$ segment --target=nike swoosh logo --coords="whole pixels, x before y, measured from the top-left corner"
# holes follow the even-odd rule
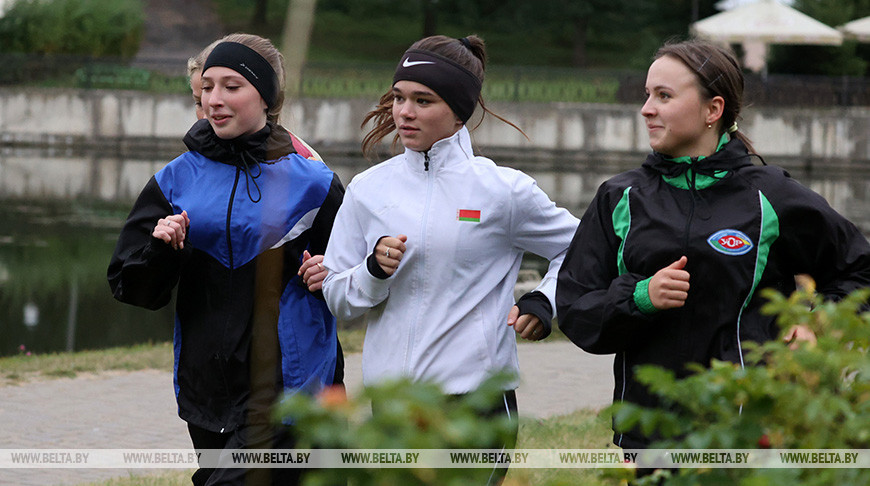
[[[427,64],[434,64],[434,62],[428,61],[410,61],[407,57],[403,62],[402,66],[408,68],[406,67],[411,67],[416,65]]]

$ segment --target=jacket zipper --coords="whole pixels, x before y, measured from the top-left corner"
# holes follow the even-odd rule
[[[229,295],[232,295],[233,285],[234,261],[231,236],[231,220],[235,196],[239,182],[240,168],[236,167],[235,177],[228,204],[225,228],[227,248],[228,248],[229,273],[228,277]],[[222,349],[218,355],[218,359],[221,371],[221,376],[225,389],[226,395],[229,396],[230,392],[229,386],[226,379],[226,374],[224,370],[224,362],[227,358],[228,353],[224,347],[226,344],[226,338],[227,330],[230,325],[230,320],[233,316],[227,315],[227,319],[224,324],[223,335],[221,342]],[[230,424],[220,430],[222,434]]]
[[[228,204],[226,221],[225,226],[226,239],[228,250],[230,275],[234,267],[234,260],[232,248],[231,233],[231,219],[235,194],[236,192],[239,180],[240,169],[236,166],[236,173],[233,187],[231,191],[230,198]]]
[[[426,175],[427,190],[421,225],[421,239],[419,244],[420,252],[420,260],[419,264],[425,274],[426,264],[426,246],[427,236],[426,238],[429,212],[431,202],[433,181],[432,174],[429,170],[429,164],[430,160],[428,151],[423,152],[424,158],[424,171]],[[409,331],[408,344],[406,351],[404,371],[405,375],[410,375],[410,358],[413,348],[416,327],[420,321],[420,315],[418,314],[412,323]],[[426,285],[426,278],[422,278],[420,283],[421,287]]]
[[[688,252],[690,240],[690,236],[689,233],[691,229],[692,220],[694,216],[695,206],[695,174],[694,167],[698,160],[698,157],[691,157],[691,166],[685,175],[690,197],[690,211],[685,225],[684,244],[684,252]]]
[[[691,161],[690,168],[685,175],[690,198],[690,207],[688,216],[685,225],[685,229],[683,249],[683,253],[688,259],[691,239],[690,236],[696,203],[695,197],[696,193],[696,174],[695,167],[699,159],[692,156]],[[690,346],[688,333],[683,333],[681,339],[680,355],[683,355]],[[686,326],[693,311],[687,310],[687,307],[683,307],[683,313],[682,324]]]

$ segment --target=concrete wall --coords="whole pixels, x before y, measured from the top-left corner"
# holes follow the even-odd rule
[[[128,148],[180,147],[180,139],[194,121],[192,102],[188,96],[119,91],[1,88],[0,93],[0,142],[5,146],[20,145],[66,147],[80,145],[111,149],[113,145]],[[593,155],[631,154],[634,165],[640,161],[635,157],[648,151],[646,130],[638,106],[561,103],[492,103],[490,108],[522,127],[531,140],[527,140],[514,129],[490,117],[473,133],[477,147],[505,154],[520,153],[538,159],[556,156],[563,159],[583,159]],[[820,109],[747,108],[740,126],[752,138],[758,151],[768,157],[800,164],[826,162],[838,167],[865,166],[870,157],[870,107]],[[305,99],[286,106],[283,124],[304,138],[318,149],[330,150],[339,147],[344,151],[356,151],[364,133],[358,125],[375,100]]]

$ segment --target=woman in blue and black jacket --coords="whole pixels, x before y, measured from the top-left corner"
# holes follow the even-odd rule
[[[754,149],[736,125],[743,94],[743,77],[734,57],[722,48],[698,41],[690,41],[662,46],[648,72],[646,84],[647,100],[642,109],[653,151],[640,168],[621,174],[603,183],[583,218],[559,273],[556,296],[560,327],[575,344],[594,354],[614,354],[615,401],[627,401],[646,406],[658,406],[656,398],[633,378],[635,366],[654,363],[685,377],[687,363],[709,364],[712,358],[744,364],[745,343],[773,340],[780,334],[773,316],[762,315],[760,289],[771,288],[787,294],[795,290],[795,274],[808,274],[816,280],[818,293],[837,300],[851,291],[870,285],[870,246],[857,227],[833,210],[822,197],[793,180],[780,168],[753,164]],[[614,435],[614,443],[624,448],[645,448],[651,440],[636,431]],[[787,331],[786,340],[815,339],[810,329],[799,327]]]
[[[180,418],[186,420],[195,449],[292,448],[294,442],[289,427],[273,427],[270,408],[284,390],[316,393],[341,374],[335,323],[319,291],[311,292],[298,274],[309,254],[323,255],[344,190],[336,175],[321,162],[297,155],[287,130],[276,123],[283,101],[283,67],[281,55],[268,40],[244,33],[225,37],[208,56],[202,70],[202,102],[206,118],[195,123],[183,140],[189,150],[154,175],[140,194],[122,230],[108,270],[109,283],[117,300],[151,309],[165,306],[177,286],[175,340],[175,386]],[[254,474],[270,474],[272,483],[289,484],[299,469],[251,470],[213,469],[205,466],[194,474],[194,484],[242,484]]]

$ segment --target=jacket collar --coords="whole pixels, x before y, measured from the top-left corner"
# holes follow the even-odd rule
[[[709,174],[722,171],[731,172],[739,168],[752,165],[746,146],[739,139],[735,138],[720,146],[719,150],[710,156],[684,161],[677,161],[657,152],[650,153],[642,165],[659,173],[666,177],[675,177],[686,173],[689,169],[693,169],[699,174]]]
[[[295,153],[290,136],[288,131],[279,125],[268,122],[264,128],[254,134],[243,136],[230,140],[225,140],[218,137],[209,123],[205,118],[197,121],[185,135],[183,141],[189,150],[197,152],[212,160],[233,166],[248,165],[273,161],[289,154]]]
[[[426,171],[426,158],[428,154],[428,171],[435,171],[455,165],[474,157],[469,130],[463,125],[455,134],[450,137],[436,141],[428,151],[420,152],[405,148],[404,156],[409,167],[415,171],[422,172]]]

